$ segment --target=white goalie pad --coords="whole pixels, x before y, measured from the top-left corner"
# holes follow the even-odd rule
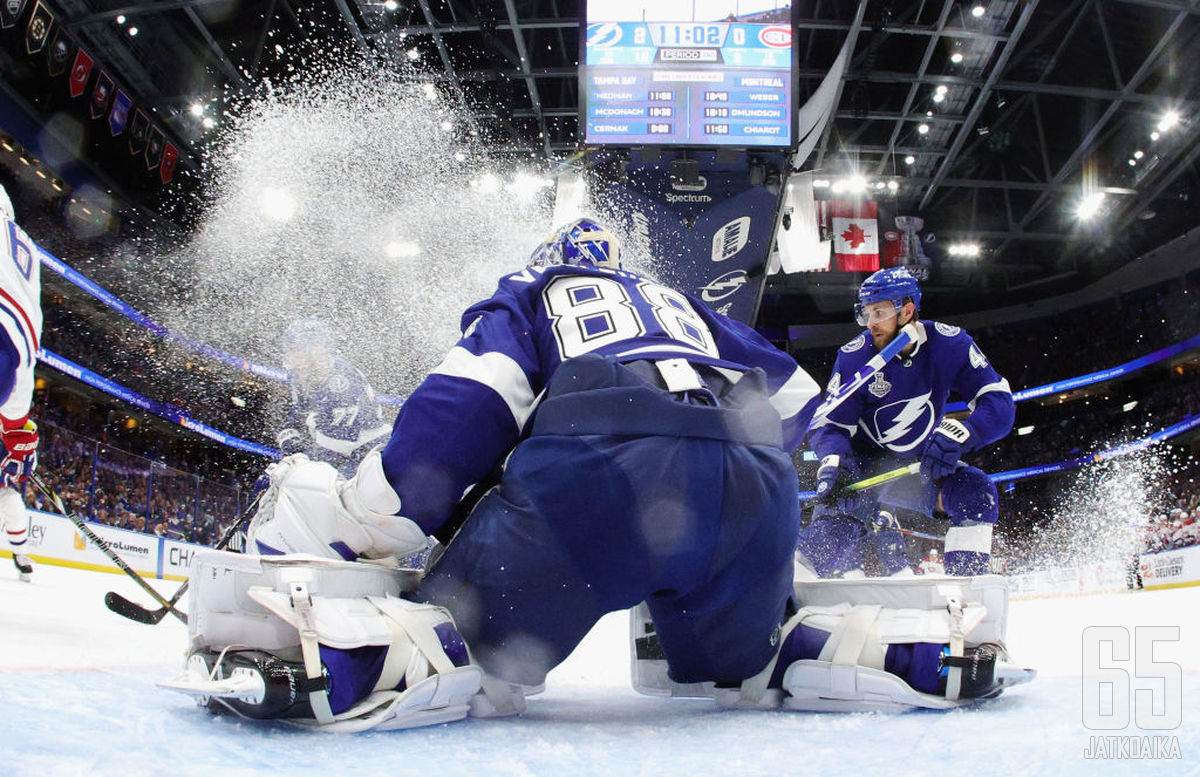
[[[188,626],[191,652],[207,648],[221,649],[232,644],[250,645],[270,652],[298,644],[295,628],[275,615],[250,592],[255,588],[259,594],[288,591],[292,582],[303,581],[311,595],[335,598],[396,595],[416,587],[420,577],[419,571],[358,562],[351,562],[301,555],[277,556],[254,556],[215,550],[204,550],[195,554],[190,573]]]
[[[257,650],[300,665],[298,677],[310,685],[302,696],[311,707],[313,718],[288,718],[285,722],[332,731],[405,728],[442,723],[467,717],[470,699],[479,691],[484,673],[475,665],[465,665],[465,647],[460,643],[443,643],[437,629],[448,626],[454,639],[453,620],[444,609],[396,598],[398,594],[415,586],[420,572],[358,562],[348,562],[305,556],[260,557],[205,550],[194,559],[191,578],[190,657],[184,673],[159,685],[193,696],[203,703],[221,699],[226,707],[241,715],[235,701],[258,706],[269,696],[263,679],[255,669],[229,668],[223,662],[226,651]],[[367,646],[387,647],[373,691],[336,715],[331,710],[320,648],[352,649]],[[200,651],[220,652],[220,658],[206,663]],[[272,717],[275,713],[253,713],[253,717]]]
[[[967,703],[919,692],[883,669],[883,645],[910,642],[950,643],[954,655],[961,655],[963,648],[989,642],[1002,643],[1007,629],[1008,583],[1002,576],[990,575],[971,578],[874,578],[854,580],[814,580],[795,583],[796,599],[803,608],[797,617],[832,634],[819,659],[795,661],[785,671],[783,684],[788,693],[766,687],[774,661],[758,677],[747,680],[742,688],[716,689],[712,683],[678,684],[669,679],[666,660],[658,646],[653,623],[644,603],[631,610],[632,674],[634,688],[647,696],[712,697],[726,707],[845,711],[920,707],[945,709]],[[1032,674],[1014,675],[1011,684],[1028,680]]]

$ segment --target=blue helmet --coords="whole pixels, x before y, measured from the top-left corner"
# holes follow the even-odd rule
[[[279,341],[280,352],[286,353],[294,351],[308,351],[319,347],[330,353],[334,351],[334,338],[329,326],[319,319],[302,319],[292,322],[281,335]]]
[[[893,267],[880,270],[872,274],[863,282],[858,291],[858,298],[855,308],[855,317],[865,326],[863,308],[874,303],[890,301],[895,304],[898,312],[906,299],[911,300],[916,308],[920,309],[921,293],[919,284],[915,277],[904,267]]]
[[[618,238],[592,219],[579,218],[562,227],[538,246],[531,255],[530,266],[563,265],[620,269],[620,243]]]

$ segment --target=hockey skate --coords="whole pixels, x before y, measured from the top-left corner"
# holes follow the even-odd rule
[[[23,554],[14,551],[12,556],[13,562],[18,572],[18,579],[24,582],[30,582],[33,570],[33,566],[28,557]]]

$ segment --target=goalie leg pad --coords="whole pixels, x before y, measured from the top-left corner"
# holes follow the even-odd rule
[[[249,717],[289,718],[295,723],[333,731],[353,731],[371,728],[403,728],[465,718],[470,698],[479,690],[483,671],[471,664],[467,649],[449,614],[443,609],[395,598],[394,594],[412,586],[417,573],[372,565],[303,557],[250,557],[216,551],[199,552],[191,576],[192,609],[189,621],[191,656],[183,675],[161,684]]]

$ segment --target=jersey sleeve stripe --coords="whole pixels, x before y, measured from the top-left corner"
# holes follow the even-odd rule
[[[994,392],[1002,392],[1012,394],[1010,385],[1006,379],[1002,378],[1000,381],[984,385],[976,393],[974,397],[968,404],[968,410],[973,412],[979,397],[987,393]]]
[[[24,328],[28,338],[32,343],[34,352],[38,351],[38,334],[29,316],[21,305],[6,291],[0,288],[0,294],[19,315],[24,324]]]
[[[479,383],[495,391],[507,405],[519,430],[523,427],[531,412],[535,397],[527,377],[520,365],[510,357],[501,353],[489,352],[477,355],[460,346],[455,346],[431,373],[466,379]]]
[[[831,420],[826,416],[826,417],[819,419],[816,423],[812,425],[812,429],[818,429],[827,425],[843,429],[849,432],[851,436],[855,435],[858,429],[857,426],[839,423]]]
[[[803,370],[797,367],[785,383],[770,398],[770,402],[784,420],[791,418],[804,409],[812,400],[820,395],[820,388],[814,380]]]

